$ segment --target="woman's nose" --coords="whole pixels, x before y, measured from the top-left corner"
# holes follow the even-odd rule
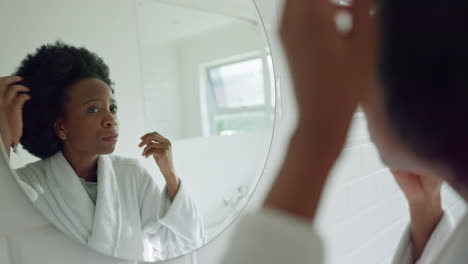
[[[104,127],[114,127],[116,126],[118,122],[117,123],[117,118],[113,115],[112,114],[108,114],[105,120],[104,121]]]

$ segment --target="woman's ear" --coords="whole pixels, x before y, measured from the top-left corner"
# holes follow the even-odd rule
[[[60,118],[56,120],[54,124],[54,129],[56,136],[62,139],[66,138],[66,130],[64,124],[63,119]]]

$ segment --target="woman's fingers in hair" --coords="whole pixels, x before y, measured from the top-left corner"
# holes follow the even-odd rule
[[[27,101],[31,99],[31,96],[28,94],[21,94],[19,95],[18,95],[13,103],[14,108],[19,109],[17,108],[22,109],[24,105]]]
[[[0,86],[5,86],[5,87],[10,85],[16,82],[18,82],[22,80],[22,77],[16,76],[8,76],[6,77],[0,77]]]
[[[30,90],[30,89],[22,85],[11,85],[7,90],[5,97],[5,101],[8,102],[13,102],[18,97],[25,94],[24,93],[31,91]],[[24,97],[23,95],[22,97]]]
[[[0,96],[5,96],[8,90],[9,86],[13,84],[22,80],[22,78],[17,76],[10,76],[6,77],[0,77]],[[2,100],[2,101],[6,98],[0,98],[0,100]],[[1,104],[1,101],[0,102]]]

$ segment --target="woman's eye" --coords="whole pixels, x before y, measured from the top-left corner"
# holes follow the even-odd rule
[[[112,106],[110,109],[112,113],[116,113],[118,109],[118,107],[116,106]]]
[[[98,111],[98,109],[94,107],[92,109],[91,107],[88,111],[88,113],[97,113]]]

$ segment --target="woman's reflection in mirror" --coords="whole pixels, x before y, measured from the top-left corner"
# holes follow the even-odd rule
[[[66,234],[105,254],[127,259],[148,261],[161,260],[185,254],[203,245],[206,239],[200,215],[184,184],[177,176],[173,163],[171,141],[156,132],[148,133],[142,136],[140,146],[143,150],[142,156],[153,157],[166,182],[164,189],[157,185],[152,177],[136,159],[113,155],[119,136],[118,105],[114,95],[113,83],[109,76],[109,68],[99,56],[83,47],[79,48],[58,41],[52,44],[42,46],[24,59],[13,77],[2,77],[0,83],[1,94],[0,101],[1,112],[0,120],[1,134],[7,153],[20,142],[24,149],[41,159],[17,170],[20,179],[39,194],[33,203],[50,221]]]

